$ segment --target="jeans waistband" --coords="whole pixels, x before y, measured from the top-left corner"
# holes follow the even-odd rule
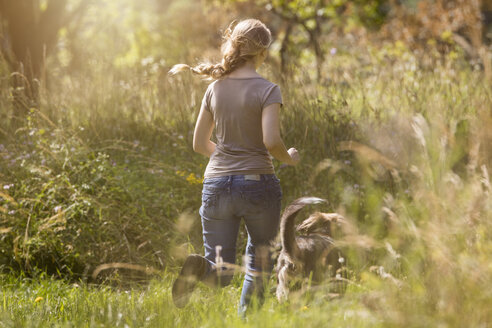
[[[254,181],[268,181],[277,178],[275,174],[246,174],[244,175],[232,175],[215,177],[207,178],[204,179],[204,182],[221,181],[249,181],[247,180]]]

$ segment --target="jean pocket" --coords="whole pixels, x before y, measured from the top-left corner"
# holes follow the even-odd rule
[[[242,195],[244,200],[248,202],[251,205],[257,207],[266,207],[268,198],[268,195],[266,191],[243,191]]]
[[[214,193],[206,192],[202,192],[202,205],[204,208],[208,208],[212,207],[216,205],[217,197],[218,196]]]
[[[268,193],[268,197],[272,200],[281,200],[283,195],[279,179],[275,176],[273,176],[272,180],[268,183],[266,188]]]

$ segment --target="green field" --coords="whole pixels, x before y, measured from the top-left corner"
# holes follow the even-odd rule
[[[314,211],[339,212],[350,222],[337,241],[346,249],[347,291],[339,297],[331,297],[321,285],[293,293],[289,301],[280,305],[275,298],[273,275],[264,306],[253,309],[243,321],[236,314],[242,278],[238,274],[230,286],[216,291],[200,284],[189,305],[179,310],[171,302],[170,287],[187,253],[202,253],[199,211],[202,175],[208,160],[192,151],[192,133],[202,97],[208,82],[186,74],[171,78],[166,73],[173,63],[151,57],[129,64],[133,57],[104,58],[103,41],[98,41],[100,60],[93,60],[87,68],[70,74],[60,58],[48,63],[50,79],[39,83],[39,104],[18,96],[11,85],[12,74],[4,63],[0,69],[0,327],[427,327],[488,327],[492,325],[492,196],[490,173],[492,166],[492,89],[481,65],[469,61],[466,54],[451,43],[452,51],[440,52],[431,44],[424,52],[414,51],[401,42],[351,44],[342,40],[322,64],[322,79],[314,79],[313,56],[303,52],[289,79],[282,80],[271,60],[259,72],[281,86],[284,103],[281,115],[282,133],[286,146],[299,149],[302,163],[293,168],[274,163],[283,191],[283,208],[296,198],[308,195],[328,199],[326,204],[309,207],[302,212],[305,217]],[[243,253],[247,234],[242,228],[238,241],[239,251]],[[20,106],[27,111],[22,120],[14,118]]]

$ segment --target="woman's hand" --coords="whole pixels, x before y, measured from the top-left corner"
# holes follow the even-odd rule
[[[298,164],[300,160],[300,156],[296,148],[291,148],[287,151],[290,156],[292,160],[292,163],[289,165],[296,165]]]

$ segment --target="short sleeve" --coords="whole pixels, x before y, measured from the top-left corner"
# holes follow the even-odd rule
[[[282,106],[282,97],[280,89],[278,85],[272,83],[272,87],[268,88],[263,99],[262,105],[262,109],[274,103],[278,103]]]
[[[212,113],[210,105],[211,93],[211,85],[209,85],[203,97],[201,105],[202,108],[211,113]]]

